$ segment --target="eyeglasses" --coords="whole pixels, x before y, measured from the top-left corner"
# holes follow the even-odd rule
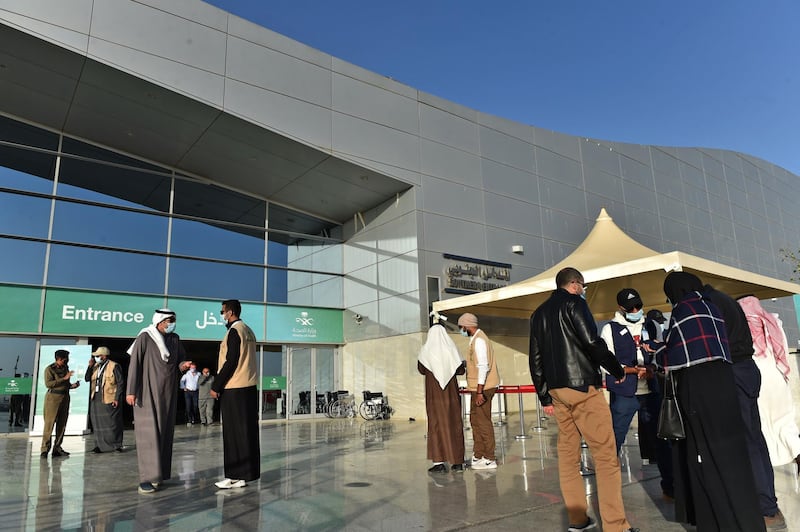
[[[220,315],[223,315],[227,313],[228,311],[229,310],[224,310],[224,309],[220,311]]]
[[[581,281],[575,280],[573,280],[572,283],[578,284],[583,288],[585,289],[588,285],[585,283]]]
[[[176,322],[176,318],[174,316],[172,317],[166,318],[167,321],[171,323],[172,323]]]

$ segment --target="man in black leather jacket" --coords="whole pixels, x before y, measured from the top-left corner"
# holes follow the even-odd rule
[[[569,531],[575,532],[595,528],[594,520],[588,516],[584,483],[580,473],[581,437],[587,441],[595,463],[600,512],[604,531],[610,532],[635,531],[627,521],[621,494],[621,473],[615,445],[610,409],[601,389],[600,366],[621,381],[625,377],[624,369],[599,336],[595,321],[584,298],[585,288],[583,276],[577,269],[568,267],[559,271],[556,277],[557,290],[531,315],[529,364],[532,378],[546,415],[556,417],[559,429],[558,448],[560,485],[569,519]]]

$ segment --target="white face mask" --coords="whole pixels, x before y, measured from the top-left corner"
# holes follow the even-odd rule
[[[165,329],[165,333],[171,333],[175,330],[176,326],[176,323],[174,322],[169,322]]]
[[[469,334],[467,330],[463,329],[460,332],[461,335],[465,337],[469,337]]]

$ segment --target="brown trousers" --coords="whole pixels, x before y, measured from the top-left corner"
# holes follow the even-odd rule
[[[477,394],[473,393],[470,395],[471,399],[470,410],[470,422],[473,433],[473,456],[478,459],[483,458],[490,460],[496,460],[495,451],[495,442],[494,429],[491,418],[491,411],[492,399],[497,388],[483,390],[486,400],[481,406],[477,406],[476,401]]]
[[[621,491],[621,472],[618,458],[609,405],[600,390],[590,386],[588,393],[568,388],[558,388],[550,391],[559,428],[558,447],[560,485],[570,524],[584,524],[587,518],[587,501],[584,482],[580,472],[581,450],[581,437],[586,440],[594,460],[600,512],[603,532],[622,532],[631,527],[626,518]]]
[[[55,425],[56,433],[52,448],[60,451],[64,436],[69,412],[70,398],[68,393],[62,394],[48,393],[45,394],[44,411],[44,423],[40,453],[50,452],[51,446],[51,439],[54,425]]]

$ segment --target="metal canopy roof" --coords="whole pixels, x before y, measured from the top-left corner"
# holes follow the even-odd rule
[[[175,92],[7,26],[0,24],[0,111],[191,174],[198,175],[225,186],[291,207],[328,222],[328,226],[342,223],[410,188],[409,184],[334,157],[330,154],[226,113],[218,108]],[[301,232],[316,234],[312,227],[305,226]]]

